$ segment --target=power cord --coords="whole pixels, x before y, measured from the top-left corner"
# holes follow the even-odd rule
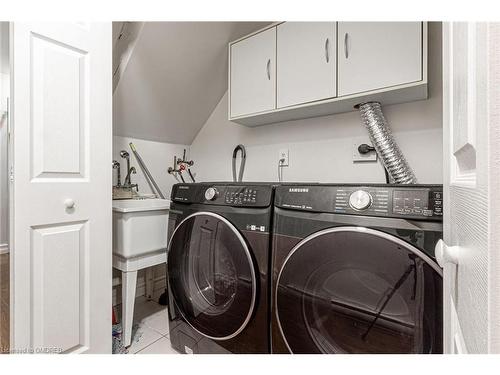
[[[278,182],[282,182],[283,180],[283,164],[285,161],[284,157],[278,160]]]
[[[363,155],[368,153],[371,152],[376,152],[376,148],[367,144],[362,144],[358,146],[358,152]],[[381,161],[380,162],[384,170],[386,182],[388,184],[390,184],[390,178],[389,174],[387,170]]]

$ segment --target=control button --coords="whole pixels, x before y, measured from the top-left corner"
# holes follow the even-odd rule
[[[357,190],[350,195],[349,200],[349,205],[354,209],[360,211],[360,210],[364,210],[370,207],[372,203],[372,199],[371,195],[367,192],[362,190]]]
[[[424,209],[422,212],[424,216],[432,216],[433,212],[432,210]]]
[[[212,188],[208,188],[205,192],[205,199],[210,201],[216,199],[218,195],[218,193],[217,189],[210,187]]]

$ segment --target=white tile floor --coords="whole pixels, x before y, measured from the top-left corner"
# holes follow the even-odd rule
[[[154,301],[147,301],[143,296],[136,299],[134,315],[134,327],[139,326],[133,332],[132,343],[128,350],[128,354],[180,354],[170,347],[167,307],[160,305]],[[120,320],[121,305],[114,307]]]

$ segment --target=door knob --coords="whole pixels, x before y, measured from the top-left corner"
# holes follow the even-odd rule
[[[446,263],[451,263],[457,265],[458,261],[459,246],[447,246],[441,238],[435,246],[435,253],[436,259],[439,264],[443,269]]]
[[[74,208],[75,204],[75,201],[73,199],[69,198],[67,198],[66,200],[65,198],[64,204],[66,207],[66,208],[70,209]]]

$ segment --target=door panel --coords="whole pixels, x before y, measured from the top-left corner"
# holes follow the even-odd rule
[[[418,81],[422,80],[422,22],[338,22],[338,97]]]
[[[87,223],[69,224],[32,228],[32,239],[31,260],[33,267],[33,310],[37,312],[33,320],[33,343],[36,348],[57,348],[64,351],[80,348],[85,345],[90,319],[87,300],[89,275],[88,264],[89,251],[86,236]],[[56,311],[53,306],[58,306]]]
[[[41,35],[31,34],[31,62],[33,75],[31,104],[33,111],[32,123],[33,129],[33,178],[42,177],[84,177],[85,159],[87,153],[84,146],[88,144],[85,138],[88,134],[88,78],[88,45],[81,45],[87,50],[82,50]],[[58,81],[58,85],[53,84]]]
[[[279,108],[329,98],[336,97],[336,22],[286,22],[277,26],[277,107]]]
[[[200,212],[190,216],[180,223],[172,235],[168,250],[168,263],[169,286],[179,311],[188,323],[201,334],[214,339],[228,339],[234,337],[245,328],[249,321],[255,305],[257,285],[253,261],[245,240],[231,223],[217,214]]]
[[[112,158],[111,93],[111,23],[69,24],[57,23],[27,24],[11,23],[13,134],[12,141],[14,178],[11,184],[13,223],[11,234],[13,263],[12,276],[13,293],[12,310],[12,349],[20,351],[47,351],[81,353],[111,353],[111,189],[111,169],[108,164]]]
[[[233,117],[266,111],[275,108],[276,92],[276,27],[274,27],[242,40],[232,45],[230,49],[230,116]]]
[[[371,229],[356,227],[338,227],[317,232],[297,244],[285,261],[278,277],[276,288],[276,314],[282,336],[292,353],[442,353],[442,278],[438,266],[426,255],[411,245],[393,236]]]

